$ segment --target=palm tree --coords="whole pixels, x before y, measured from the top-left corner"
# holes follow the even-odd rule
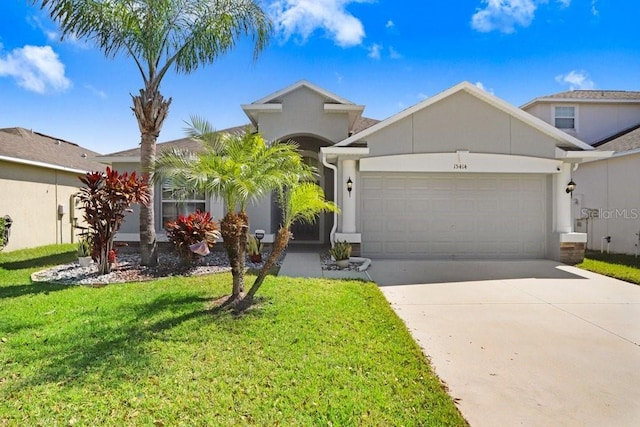
[[[250,304],[255,294],[259,289],[268,273],[287,246],[292,236],[291,227],[295,222],[314,223],[317,219],[319,214],[325,212],[337,212],[338,208],[333,202],[325,200],[324,193],[320,186],[312,182],[303,182],[299,180],[279,189],[278,201],[282,209],[282,222],[278,231],[268,258],[259,272],[252,286],[245,296],[245,300]]]
[[[246,211],[247,203],[260,201],[273,191],[281,191],[285,185],[312,177],[312,170],[303,161],[297,150],[297,146],[294,142],[268,144],[258,133],[253,133],[248,128],[242,133],[216,133],[206,121],[195,118],[188,134],[202,143],[202,151],[197,153],[176,149],[167,151],[159,154],[154,165],[153,178],[154,182],[164,182],[178,197],[194,190],[203,191],[217,196],[224,200],[226,213],[219,225],[231,266],[233,279],[232,293],[229,302],[234,304],[244,296],[244,277],[246,250],[246,243],[249,221]]]
[[[171,68],[178,73],[191,73],[202,65],[210,64],[221,55],[230,51],[241,36],[251,35],[255,41],[254,58],[266,46],[272,26],[270,20],[255,0],[32,0],[48,11],[52,19],[59,24],[64,36],[72,36],[92,41],[110,58],[123,54],[133,59],[142,77],[144,86],[137,95],[133,95],[133,110],[138,122],[141,138],[141,169],[148,172],[156,157],[156,142],[169,109],[171,98],[165,99],[160,92],[160,86],[163,78]],[[150,187],[150,204],[140,208],[140,242],[142,265],[153,265],[157,264],[157,252],[154,213],[154,188]]]

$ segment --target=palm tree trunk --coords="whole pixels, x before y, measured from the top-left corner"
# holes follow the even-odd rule
[[[245,256],[246,258],[246,235],[248,228],[248,218],[245,212],[236,213],[232,212],[228,212],[221,222],[221,233],[228,256],[232,274],[233,281],[232,294],[227,303],[234,303],[240,300],[244,292]]]
[[[152,169],[156,156],[156,142],[165,119],[172,99],[165,100],[156,88],[150,83],[146,88],[140,90],[140,95],[132,96],[133,102],[133,111],[136,116],[141,134],[141,152],[140,165],[142,173],[149,173]],[[149,206],[140,205],[139,225],[140,229],[140,244],[141,264],[147,266],[157,266],[157,246],[155,226],[154,198],[155,190],[153,185],[149,185]]]
[[[268,258],[259,272],[252,286],[244,299],[245,301],[250,302],[261,286],[269,271],[276,263],[288,244],[292,234],[289,229],[282,227],[278,230],[273,246]]]

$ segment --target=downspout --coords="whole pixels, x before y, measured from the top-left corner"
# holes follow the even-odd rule
[[[332,170],[334,174],[333,177],[333,191],[334,199],[338,198],[337,197],[337,189],[338,175],[337,166],[334,165],[328,162],[325,153],[321,151],[322,164],[326,167]],[[334,245],[338,222],[338,212],[333,212],[333,224],[332,228],[330,232],[330,239],[332,248]]]

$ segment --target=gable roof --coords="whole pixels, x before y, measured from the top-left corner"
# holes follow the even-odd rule
[[[640,103],[640,92],[636,91],[610,90],[572,90],[535,98],[524,105],[520,108],[525,109],[539,102],[553,102],[606,103]]]
[[[362,143],[364,138],[411,115],[436,103],[458,92],[465,92],[525,123],[557,141],[557,146],[565,149],[574,150],[593,150],[593,147],[537,118],[530,114],[483,90],[468,82],[462,82],[438,94],[400,112],[336,144],[335,147],[344,146],[352,146],[356,143]]]
[[[84,173],[91,171],[104,170],[105,166],[95,158],[100,154],[73,143],[37,132],[18,127],[0,129],[0,160],[12,162],[77,173]]]
[[[253,104],[281,103],[283,96],[297,90],[302,87],[305,87],[321,95],[325,100],[325,102],[331,103],[351,105],[355,105],[356,104],[348,100],[322,88],[306,80],[301,80],[293,84],[268,95],[252,103]]]
[[[320,96],[324,101],[324,112],[347,113],[349,120],[349,129],[350,133],[354,133],[355,127],[363,112],[365,107],[362,105],[358,105],[346,99],[324,89],[306,80],[301,80],[296,83],[275,92],[250,104],[245,104],[241,106],[243,110],[254,126],[258,126],[259,113],[271,112],[282,112],[282,105],[285,96],[302,88],[307,88]]]

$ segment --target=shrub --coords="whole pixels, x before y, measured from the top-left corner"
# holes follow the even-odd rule
[[[336,241],[333,247],[329,250],[329,254],[333,257],[333,259],[337,261],[342,260],[347,260],[351,257],[352,247],[350,243],[346,241]]]
[[[205,242],[208,248],[212,248],[220,235],[218,223],[214,221],[209,212],[204,213],[197,211],[186,216],[180,215],[175,222],[166,222],[165,228],[168,238],[173,245],[174,249],[183,261],[188,264],[192,263],[197,259],[198,255],[192,251],[190,247],[199,243]]]
[[[263,245],[254,235],[248,234],[247,237],[247,251],[250,256],[253,255],[261,255],[263,249]]]
[[[105,173],[99,172],[90,172],[79,178],[85,185],[78,194],[78,199],[84,212],[84,219],[88,225],[93,240],[92,256],[98,263],[99,274],[106,274],[110,272],[112,263],[113,239],[123,222],[127,212],[131,211],[130,206],[135,203],[140,203],[146,205],[150,202],[148,184],[146,177],[138,177],[135,172],[120,174],[108,166]]]
[[[77,256],[80,257],[86,257],[91,256],[92,249],[92,245],[91,238],[87,236],[82,236],[79,240],[77,244]]]

